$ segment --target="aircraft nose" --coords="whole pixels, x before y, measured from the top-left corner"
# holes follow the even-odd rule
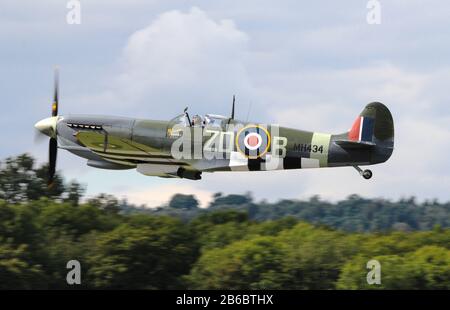
[[[40,120],[34,126],[37,130],[46,135],[50,137],[54,137],[56,132],[56,125],[57,117],[51,117]]]

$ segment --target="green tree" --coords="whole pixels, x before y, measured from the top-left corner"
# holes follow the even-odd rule
[[[336,286],[339,289],[414,289],[413,275],[409,267],[405,262],[404,258],[398,255],[387,255],[371,257],[359,255],[348,261],[342,268],[340,276]],[[367,274],[371,271],[366,268],[368,260],[369,261],[373,259],[376,259],[381,264],[381,285],[377,284],[368,284],[367,279]]]
[[[85,189],[81,184],[76,181],[71,181],[66,187],[66,193],[64,198],[63,201],[71,204],[75,206],[78,206],[83,195],[85,191]]]
[[[337,284],[337,288],[342,289],[450,289],[450,251],[444,248],[435,246],[425,246],[413,252],[406,253],[403,255],[397,255],[393,254],[370,257],[359,255],[346,263],[343,267]],[[378,260],[381,266],[381,285],[367,283],[366,276],[369,271],[366,267],[367,262],[372,259]]]
[[[7,158],[0,166],[0,199],[3,199],[11,203],[21,203],[37,199],[44,197],[59,198],[65,190],[62,178],[58,173],[56,173],[52,187],[47,186],[48,167],[45,165],[35,169],[35,161],[29,154],[24,154],[19,156]]]
[[[201,214],[191,221],[189,225],[199,243],[208,247],[222,246],[239,239],[245,236],[248,224],[248,216],[246,213],[233,210],[223,210],[219,211]]]
[[[425,246],[406,256],[406,259],[413,274],[415,279],[415,289],[437,289],[450,290],[450,251],[449,249],[432,245],[428,246]]]
[[[119,200],[115,197],[111,195],[103,193],[100,194],[92,198],[88,199],[87,203],[101,210],[103,210],[109,213],[116,214],[121,210],[121,208]]]
[[[177,209],[184,209],[188,210],[197,209],[199,204],[197,199],[196,199],[194,195],[193,195],[174,194],[176,195],[173,195],[168,205],[170,208]]]
[[[41,203],[46,204],[42,209],[39,215],[36,219],[37,223],[46,233],[51,238],[60,234],[71,235],[75,238],[79,237],[94,230],[102,231],[106,231],[111,229],[121,222],[121,219],[116,215],[108,213],[107,212],[89,204],[85,204],[80,206],[75,206],[68,203],[52,203],[45,200],[41,201]]]
[[[133,218],[129,223],[121,225],[110,232],[99,234],[95,242],[95,248],[87,256],[87,261],[89,268],[87,278],[88,284],[95,288],[135,289],[173,289],[182,287],[181,275],[188,273],[195,256],[192,244],[192,238],[181,222],[175,219],[163,217],[153,218],[142,214]]]
[[[0,239],[0,289],[29,289],[46,288],[46,278],[41,266],[39,265],[30,264],[31,258],[30,260],[26,245],[21,245],[16,247]]]
[[[218,248],[205,251],[195,264],[190,274],[186,278],[189,284],[190,288],[197,289],[282,289],[285,278],[290,276],[282,272],[282,262],[285,251],[283,245],[273,237],[266,236],[264,237],[258,237],[248,240],[237,241],[223,248]]]
[[[210,207],[216,207],[228,205],[241,205],[248,204],[252,202],[252,198],[250,194],[251,193],[244,194],[246,195],[231,194],[226,196],[222,196],[222,194],[218,193],[217,192],[214,196],[214,201],[211,202]]]
[[[284,283],[284,287],[291,289],[333,289],[338,279],[341,267],[348,258],[358,252],[358,240],[353,238],[349,238],[343,233],[324,228],[318,228],[306,223],[299,223],[291,229],[283,231],[279,234],[278,239],[285,244],[287,250],[283,258],[283,272],[290,275],[288,281]]]

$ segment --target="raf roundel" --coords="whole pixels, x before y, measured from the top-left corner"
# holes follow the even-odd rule
[[[253,159],[259,158],[265,155],[269,149],[270,145],[270,135],[266,128],[258,125],[248,125],[240,130],[237,134],[236,139],[236,146],[238,150],[248,158]]]
[[[260,134],[252,132],[245,136],[244,140],[244,144],[247,149],[252,150],[256,150],[261,146],[262,142],[262,138]]]

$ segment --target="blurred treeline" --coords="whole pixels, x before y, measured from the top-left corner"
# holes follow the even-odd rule
[[[149,289],[361,289],[450,289],[450,253],[449,204],[432,201],[419,204],[413,198],[395,201],[364,199],[355,195],[333,205],[314,197],[307,201],[282,200],[276,203],[254,202],[250,195],[216,195],[207,209],[200,209],[194,196],[176,194],[167,205],[153,210],[133,206],[110,195],[103,195],[82,201],[83,189],[77,182],[65,183],[59,175],[52,189],[46,188],[46,167],[36,167],[33,159],[26,154],[18,157],[6,159],[0,166],[0,289],[65,288]],[[80,261],[82,270],[81,285],[74,287],[66,284],[66,263],[73,259]],[[381,285],[368,285],[366,263],[375,258],[381,263]]]

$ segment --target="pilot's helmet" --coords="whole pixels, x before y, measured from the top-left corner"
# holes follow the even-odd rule
[[[193,125],[198,126],[202,124],[203,120],[201,116],[199,115],[194,115],[193,118],[192,123],[193,121]]]

